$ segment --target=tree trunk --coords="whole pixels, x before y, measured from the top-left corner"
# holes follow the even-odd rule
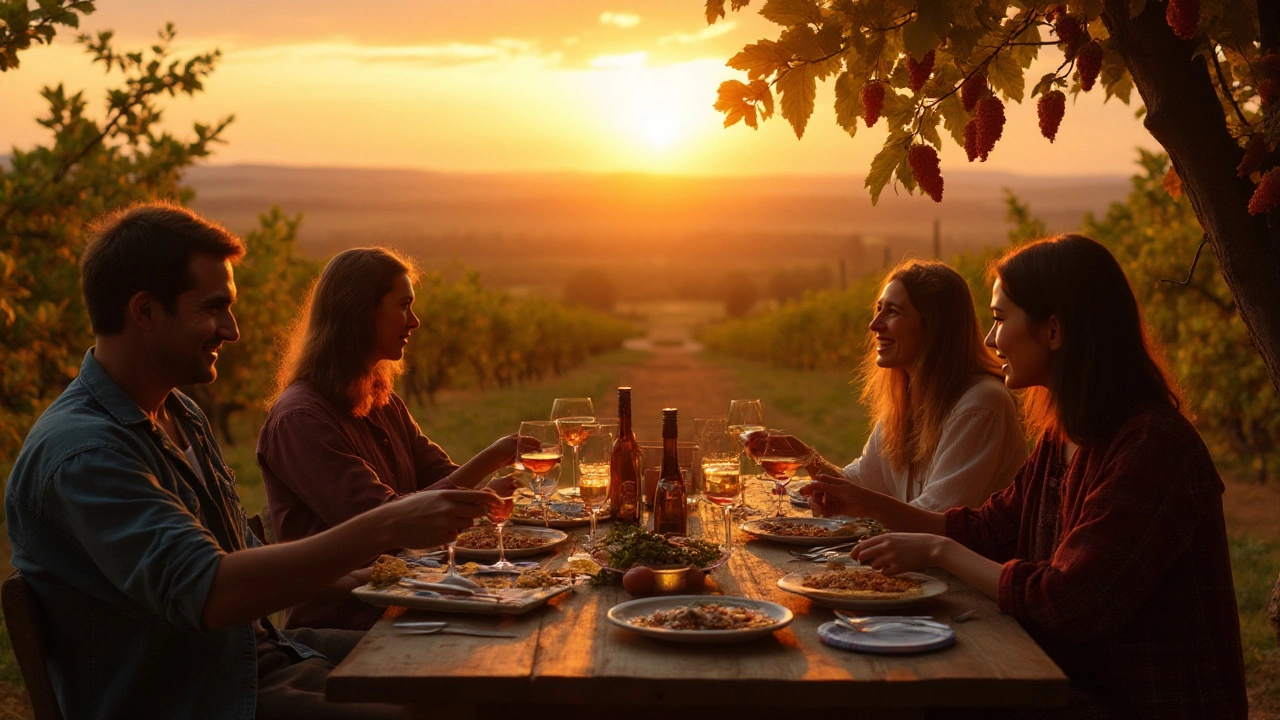
[[[1206,235],[1255,348],[1264,361],[1274,387],[1280,391],[1280,214],[1274,211],[1267,216],[1251,216],[1246,209],[1254,187],[1249,180],[1236,177],[1236,168],[1244,152],[1231,136],[1205,60],[1194,56],[1195,42],[1179,40],[1165,22],[1165,3],[1149,2],[1138,17],[1129,18],[1130,0],[1105,0],[1104,21],[1147,109],[1144,125],[1167,152]],[[1276,29],[1263,27],[1263,37],[1270,37]],[[1194,248],[1187,248],[1187,258],[1191,257]],[[1272,22],[1269,14],[1261,22]]]

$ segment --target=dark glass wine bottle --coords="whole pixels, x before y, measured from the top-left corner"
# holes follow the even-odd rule
[[[679,464],[678,452],[677,409],[667,407],[663,412],[663,457],[661,473],[653,497],[654,533],[687,536],[686,492]]]
[[[618,387],[618,410],[619,434],[612,451],[610,459],[609,502],[610,512],[614,521],[635,524],[640,524],[641,449],[632,429],[631,404],[631,387]]]

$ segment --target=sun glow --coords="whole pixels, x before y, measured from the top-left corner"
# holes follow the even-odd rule
[[[651,68],[635,61],[627,64],[592,63],[599,69],[600,93],[595,96],[606,126],[615,137],[615,148],[620,155],[646,158],[650,164],[667,163],[696,140],[720,129],[720,120],[711,106],[712,96],[707,88],[718,84],[712,76],[724,73],[721,64],[713,61],[694,61]]]

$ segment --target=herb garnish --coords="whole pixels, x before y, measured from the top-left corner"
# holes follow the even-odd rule
[[[638,565],[654,566],[673,565],[692,565],[703,569],[721,559],[722,555],[721,545],[702,540],[682,538],[674,542],[666,537],[646,531],[636,525],[624,524],[615,524],[600,544],[609,568],[625,569]]]

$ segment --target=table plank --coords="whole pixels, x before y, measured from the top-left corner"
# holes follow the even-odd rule
[[[709,577],[708,594],[736,595],[774,601],[789,607],[796,616],[791,626],[766,638],[735,645],[695,646],[664,644],[611,625],[604,617],[610,607],[631,598],[619,587],[580,587],[553,600],[548,606],[517,617],[428,614],[478,627],[499,627],[519,635],[514,639],[437,636],[405,637],[391,635],[389,620],[382,620],[330,677],[327,694],[333,700],[375,700],[408,703],[451,703],[496,716],[516,707],[542,707],[531,719],[581,705],[629,707],[639,713],[657,707],[714,707],[755,708],[748,716],[775,717],[780,708],[921,708],[929,706],[1045,706],[1065,703],[1068,684],[1063,674],[1014,620],[1001,614],[991,600],[943,572],[930,573],[948,584],[948,592],[900,612],[930,615],[950,624],[957,634],[957,645],[941,651],[909,656],[880,656],[846,652],[821,644],[816,627],[834,617],[831,611],[776,587],[777,578],[796,569],[819,570],[817,564],[792,562],[786,547],[755,539],[737,530],[735,554]],[[716,509],[704,506],[691,520],[691,532],[720,540],[724,531]],[[974,620],[960,624],[948,620],[966,610],[976,610]]]

